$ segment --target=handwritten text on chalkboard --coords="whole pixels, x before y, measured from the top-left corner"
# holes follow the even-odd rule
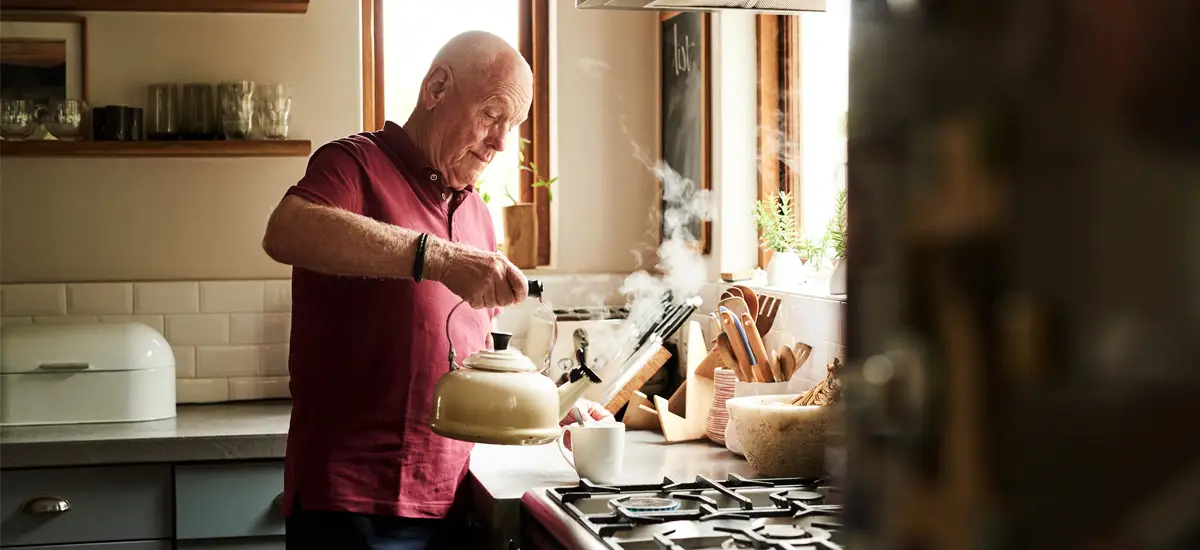
[[[690,36],[685,33],[680,43],[679,28],[678,24],[673,24],[673,68],[676,75],[689,72],[699,67],[699,56],[694,54],[698,45]]]

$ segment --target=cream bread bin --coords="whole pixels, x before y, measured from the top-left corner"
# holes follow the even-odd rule
[[[175,364],[173,352],[165,338],[155,329],[140,323],[17,325],[3,327],[0,337],[0,425],[11,426],[143,421],[173,418],[176,414],[175,383]]]

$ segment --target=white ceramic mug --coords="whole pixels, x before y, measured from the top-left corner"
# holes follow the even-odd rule
[[[592,422],[584,425],[573,424],[564,428],[564,437],[560,437],[557,444],[564,458],[576,471],[580,477],[599,484],[609,484],[616,483],[622,469],[624,453],[625,427],[623,423],[615,422]],[[570,433],[572,450],[568,450],[565,445],[565,433]]]

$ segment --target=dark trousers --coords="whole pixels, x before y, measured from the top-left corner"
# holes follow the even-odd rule
[[[292,512],[286,519],[286,550],[427,550],[435,548],[435,537],[442,528],[443,520],[406,518],[330,511],[306,511],[301,509],[298,501],[294,501]]]

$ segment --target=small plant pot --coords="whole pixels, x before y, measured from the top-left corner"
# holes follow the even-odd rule
[[[838,258],[834,260],[835,266],[829,280],[829,294],[834,295],[847,295],[847,275],[846,258]]]
[[[768,263],[767,270],[768,285],[774,287],[794,286],[804,283],[804,264],[798,255],[794,252],[775,252]]]
[[[535,204],[517,204],[503,208],[503,216],[505,237],[503,246],[505,254],[514,265],[521,269],[531,269],[537,267],[537,255],[538,233]]]

